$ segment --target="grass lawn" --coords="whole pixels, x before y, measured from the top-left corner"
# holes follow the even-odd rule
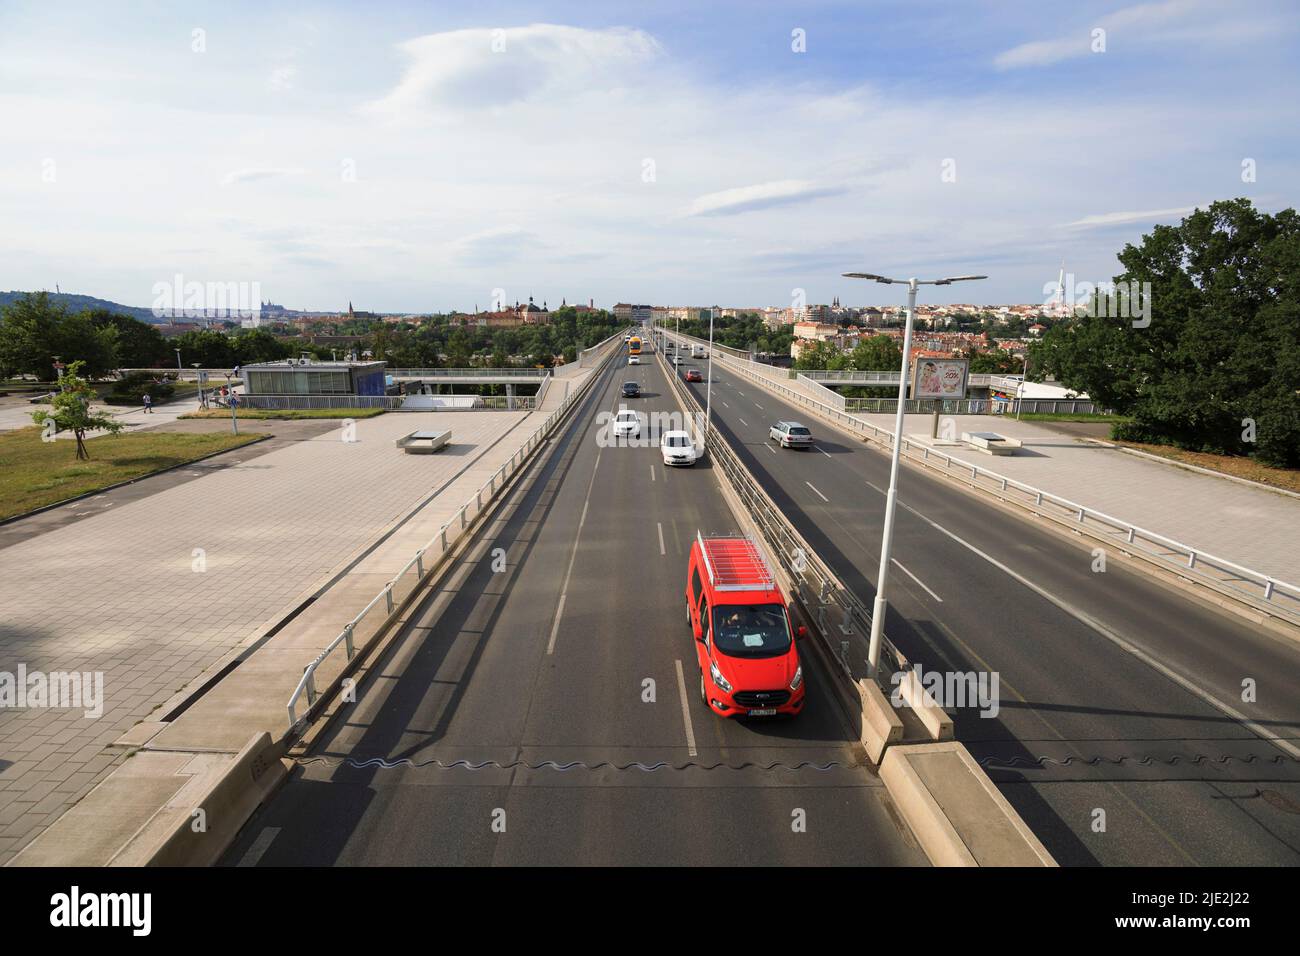
[[[257,420],[269,419],[284,420],[319,419],[360,419],[374,417],[384,413],[385,409],[376,408],[304,409],[274,410],[264,409],[246,409],[241,407],[237,411],[238,419]],[[228,409],[210,409],[179,415],[179,419],[221,418],[228,419],[232,416]]]
[[[1273,468],[1248,457],[1228,456],[1188,451],[1170,446],[1121,441],[1117,444],[1176,461],[1295,492],[1300,494],[1300,469]]]
[[[0,518],[5,518],[196,459],[214,452],[244,445],[263,436],[196,433],[135,432],[87,438],[90,461],[77,461],[75,439],[42,442],[39,426],[0,432]]]

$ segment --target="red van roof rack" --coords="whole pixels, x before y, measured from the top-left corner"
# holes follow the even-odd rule
[[[706,538],[697,530],[697,538],[710,582],[715,589],[722,591],[762,591],[775,589],[775,580],[772,572],[762,553],[752,539],[743,535],[712,535]]]

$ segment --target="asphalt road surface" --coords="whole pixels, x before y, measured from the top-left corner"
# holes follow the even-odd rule
[[[599,414],[625,405],[649,413],[678,411],[654,358],[629,369],[620,358],[601,376],[565,434],[550,444],[456,568],[420,607],[360,688],[358,702],[333,723],[272,801],[247,824],[223,862],[232,865],[445,865],[622,864],[750,866],[796,864],[923,865],[927,862],[874,773],[862,767],[817,665],[804,654],[810,701],[797,719],[728,721],[714,717],[699,698],[699,674],[685,617],[686,558],[695,533],[736,529],[708,464],[668,471],[657,447],[601,447]],[[624,400],[617,393],[626,379],[641,382],[643,397]]]
[[[1060,863],[1123,865],[1297,865],[1300,855],[1300,647],[1114,563],[1098,574],[1090,552],[904,464],[900,474],[886,632],[908,657],[931,671],[999,673],[1001,703],[996,716],[982,717],[978,706],[947,707],[961,739]],[[713,373],[713,423],[813,548],[870,608],[875,593],[889,457],[720,368]],[[812,451],[782,450],[766,439],[770,425],[785,418],[810,425],[818,442]],[[1246,681],[1254,684],[1255,700],[1242,700]],[[689,360],[682,367],[708,368],[707,360]],[[688,385],[704,405],[704,385]]]

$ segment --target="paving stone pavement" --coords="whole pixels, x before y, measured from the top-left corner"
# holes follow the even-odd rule
[[[87,792],[123,757],[103,749],[223,655],[261,635],[267,625],[310,595],[345,562],[510,430],[503,443],[528,435],[543,419],[536,413],[482,411],[390,414],[356,422],[356,442],[345,443],[338,428],[12,545],[0,551],[0,672],[15,674],[21,663],[30,672],[103,672],[103,716],[88,719],[81,709],[0,707],[0,865]],[[405,455],[393,447],[393,439],[415,429],[451,426],[454,444],[436,455]]]

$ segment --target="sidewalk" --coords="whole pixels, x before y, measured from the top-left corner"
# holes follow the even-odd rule
[[[490,445],[505,435],[524,436],[542,419],[537,413],[476,411],[390,414],[356,422],[356,442],[344,443],[338,428],[79,521],[0,550],[0,580],[5,581],[5,613],[0,625],[0,672],[102,672],[104,711],[98,719],[85,717],[82,710],[35,707],[0,709],[0,864],[102,780],[122,756],[103,750],[207,669],[265,633],[269,626],[313,594],[358,552],[466,466],[472,474]],[[454,444],[436,456],[404,455],[393,448],[393,439],[415,428],[452,428]],[[297,671],[314,655],[303,651]],[[500,454],[511,443],[506,439],[493,450]]]
[[[1290,583],[1300,583],[1300,549],[1296,538],[1300,523],[1300,499],[1216,476],[1199,473],[1071,437],[1038,424],[997,416],[953,416],[956,437],[964,432],[989,431],[1021,440],[1025,445],[1016,455],[991,457],[968,447],[943,448],[946,454],[1073,501]],[[906,416],[904,435],[930,434],[931,417],[927,414]],[[853,416],[893,432],[893,415],[864,413]]]
[[[183,555],[184,568],[166,567],[167,581],[135,586],[136,600],[165,599],[148,610],[124,601],[135,628],[105,644],[124,648],[130,664],[124,673],[105,674],[106,690],[131,678],[143,686],[129,703],[110,693],[103,721],[80,720],[80,712],[28,710],[18,720],[0,712],[0,753],[4,758],[41,729],[53,739],[41,758],[29,753],[0,775],[0,863],[26,845],[18,864],[105,865],[141,827],[175,809],[167,805],[194,774],[228,762],[258,732],[278,737],[288,729],[286,705],[306,666],[521,446],[565,396],[557,382],[538,411],[394,413],[357,423],[357,445],[346,445],[333,433],[311,442],[297,461],[291,447],[256,460],[265,473],[251,477],[244,468],[240,490],[216,486],[218,475],[177,488],[206,489],[206,497],[221,502],[242,501],[257,514],[242,516],[230,542],[219,543],[218,514],[212,510],[189,523],[188,535],[170,535],[167,553]],[[51,627],[48,639],[13,643],[41,645],[51,663],[42,666],[27,655],[28,668],[94,669],[90,662],[71,660],[86,642],[52,635],[88,632],[97,625],[83,621]],[[453,445],[433,456],[401,454],[392,441],[415,428],[453,429]],[[189,570],[188,543],[200,529],[213,544],[201,584]],[[131,746],[142,746],[125,777],[112,772],[122,757],[100,752],[126,733]],[[147,636],[162,620],[197,646],[189,651]],[[158,526],[129,505],[114,513],[121,531]],[[223,669],[229,672],[168,723],[160,720]],[[315,599],[250,654],[247,648],[307,598]],[[318,671],[322,689],[338,674],[344,657],[336,653]],[[102,586],[112,570],[102,565],[78,577]],[[253,571],[225,551],[226,546],[246,548]],[[595,370],[584,368],[566,380],[577,389]],[[0,669],[14,656],[0,631]],[[17,545],[0,554],[0,575],[12,557]],[[156,680],[156,663],[172,668]],[[116,585],[131,589],[130,575]],[[61,815],[84,796],[72,814]]]

